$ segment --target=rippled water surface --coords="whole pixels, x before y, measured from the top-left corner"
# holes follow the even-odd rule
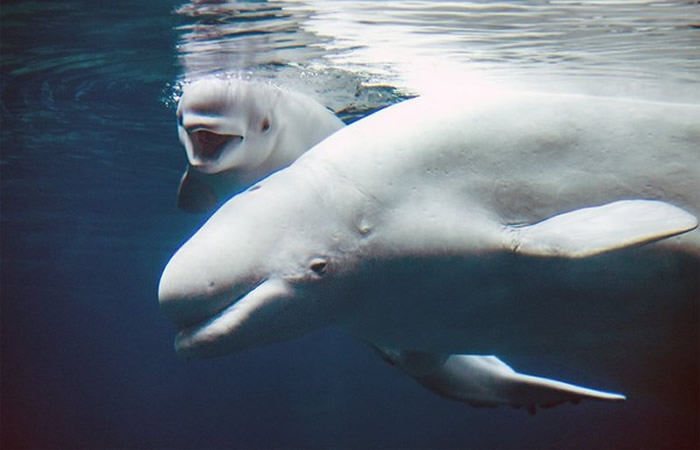
[[[171,346],[174,330],[158,309],[156,291],[160,273],[169,256],[206,218],[178,211],[174,197],[185,160],[175,132],[174,108],[183,82],[209,75],[263,80],[312,95],[350,122],[384,106],[415,95],[465,84],[484,84],[700,103],[700,5],[693,1],[535,1],[531,2],[345,1],[147,1],[38,1],[0,4],[0,115],[1,349],[0,442],[3,448],[384,448],[691,448],[699,446],[698,302],[650,310],[649,318],[664,325],[648,337],[652,356],[607,353],[603,362],[583,351],[570,355],[513,356],[508,362],[531,372],[628,393],[626,405],[581,404],[544,411],[534,418],[510,409],[478,410],[434,396],[378,359],[369,349],[336,330],[324,330],[292,342],[211,361],[178,361]],[[698,296],[698,277],[661,280],[654,286],[669,286]],[[673,353],[665,356],[653,350],[671,340]]]
[[[351,73],[366,83],[386,83],[411,93],[423,93],[446,79],[458,82],[478,78],[538,87],[581,90],[612,94],[629,93],[697,99],[698,55],[698,6],[693,2],[626,1],[614,2],[545,1],[525,2],[385,2],[380,5],[372,1],[291,1],[287,2],[188,4],[177,10],[188,22],[181,27],[180,60],[187,76],[245,68],[257,76],[263,73],[279,79],[279,72],[291,72],[290,78],[321,77],[321,87],[328,87],[334,75],[346,79]]]

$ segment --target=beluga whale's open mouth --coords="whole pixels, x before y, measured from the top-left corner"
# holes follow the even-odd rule
[[[196,160],[192,162],[195,167],[206,164],[208,162],[216,160],[222,153],[224,149],[233,143],[241,142],[244,136],[228,134],[221,134],[202,128],[191,128],[187,131],[193,145],[193,155]]]

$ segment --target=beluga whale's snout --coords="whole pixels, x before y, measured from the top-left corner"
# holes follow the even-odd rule
[[[167,265],[160,280],[158,293],[160,306],[165,315],[176,325],[179,331],[175,340],[175,349],[179,355],[188,358],[197,358],[217,356],[249,347],[256,339],[255,324],[280,308],[276,301],[289,295],[289,289],[283,281],[262,279],[252,274],[246,274],[240,277],[215,270],[214,265],[202,260],[198,262],[192,251],[185,249],[182,253],[178,252]]]
[[[279,199],[276,209],[260,208],[276,202],[266,198],[266,192],[278,192],[270,186],[279,184],[272,176],[252,189],[231,199],[193,236],[172,256],[162,273],[158,290],[159,303],[163,312],[179,329],[174,345],[179,355],[189,358],[204,358],[217,356],[288,339],[320,325],[324,320],[322,309],[314,306],[317,296],[307,295],[301,302],[293,301],[299,290],[321,280],[326,261],[317,255],[325,253],[307,245],[307,238],[299,234],[292,236],[294,245],[281,251],[288,237],[271,224],[287,223],[290,228],[297,227],[295,221],[303,222],[310,235],[317,238],[324,233],[338,237],[338,231],[330,228],[315,232],[310,226],[307,215],[289,214],[294,207],[290,198],[299,195],[299,191],[286,191],[289,195]],[[266,259],[261,255],[276,255]]]
[[[164,314],[175,324],[179,331],[175,349],[185,356],[215,356],[218,348],[225,344],[221,338],[222,317],[227,317],[226,325],[231,336],[227,343],[234,341],[237,336],[236,328],[232,321],[234,317],[250,314],[251,301],[246,296],[265,283],[265,274],[254,264],[250,264],[246,257],[251,251],[252,239],[238,241],[224,238],[229,234],[246,236],[251,232],[221,225],[220,221],[214,220],[206,226],[207,232],[197,233],[173,255],[163,271],[159,284],[158,293],[160,307]],[[207,347],[201,354],[195,349]],[[243,306],[247,304],[247,312]]]
[[[183,328],[201,321],[225,307],[230,301],[230,290],[218,283],[213,273],[208,273],[209,266],[187,257],[189,252],[178,252],[169,262],[163,272],[159,283],[158,294],[160,306],[165,315],[179,327]]]

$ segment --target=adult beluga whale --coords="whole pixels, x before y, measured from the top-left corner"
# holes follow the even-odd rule
[[[181,208],[194,212],[207,211],[217,205],[219,201],[253,182],[291,163],[292,159],[344,125],[328,110],[305,95],[281,90],[271,85],[210,77],[187,85],[178,106],[178,123],[180,140],[185,147],[190,166],[182,178],[178,193],[178,203]],[[519,398],[517,405],[527,404],[532,412],[536,404],[551,403],[553,398],[568,400],[584,398],[608,399],[605,394],[557,385],[551,385],[548,380],[528,380],[516,379],[517,374],[510,369],[504,373],[495,370],[506,366],[468,364],[469,370],[448,371],[449,364],[432,367],[433,378],[449,373],[449,385],[462,384],[454,398],[465,398],[472,403],[498,405],[500,400],[495,392],[463,395],[466,386],[470,386],[475,374],[520,386],[523,392],[532,392],[537,385],[540,402]],[[403,363],[400,357],[388,358],[389,350],[377,348],[389,362],[415,378],[433,391],[432,384],[421,380],[427,379],[423,371],[416,377],[411,365]],[[450,355],[452,361],[473,361],[479,357]],[[249,130],[247,136],[225,133],[236,128]],[[551,394],[548,400],[539,393],[543,388]],[[260,130],[256,129],[256,115],[262,124]],[[274,111],[276,127],[271,125]]]
[[[330,111],[308,96],[279,88],[270,84],[234,79],[208,77],[186,84],[179,102],[177,112],[179,138],[185,149],[189,165],[181,180],[178,192],[178,205],[184,210],[196,212],[210,211],[222,201],[271,173],[292,163],[296,158],[345,124]]]
[[[502,92],[477,95],[419,98],[382,110],[332,135],[284,170],[278,172],[228,201],[170,260],[160,280],[159,297],[164,312],[182,329],[176,339],[176,350],[185,357],[210,357],[285,340],[322,326],[337,325],[372,345],[429,389],[476,404],[518,404],[517,395],[501,388],[515,379],[504,366],[471,354],[542,352],[554,348],[576,351],[579,345],[626,332],[627,305],[601,302],[611,278],[583,279],[600,256],[612,251],[627,263],[652,260],[658,251],[686,253],[695,261],[700,253],[697,227],[700,123],[699,106],[581,96]],[[465,383],[478,378],[453,377],[460,367],[476,367],[477,374],[497,374],[484,384]],[[527,404],[552,405],[574,397],[553,397],[526,394]],[[598,393],[599,399],[620,400],[620,395]]]

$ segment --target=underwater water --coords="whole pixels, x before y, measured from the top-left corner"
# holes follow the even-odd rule
[[[700,444],[698,261],[665,257],[653,262],[655,278],[640,279],[634,270],[620,272],[618,286],[632,306],[636,295],[659,299],[630,309],[630,328],[639,330],[644,345],[629,353],[612,344],[603,356],[583,348],[555,354],[508,356],[515,369],[629,395],[627,403],[565,405],[530,416],[511,408],[478,409],[437,397],[379,359],[368,347],[336,329],[321,330],[294,341],[207,361],[182,361],[173,352],[174,327],[158,309],[157,283],[168,258],[207,218],[178,211],[174,196],[186,161],[175,131],[175,105],[183,81],[213,74],[264,80],[312,95],[350,122],[388,104],[453,83],[486,82],[540,89],[700,103],[700,4],[692,1],[378,2],[374,1],[182,2],[161,0],[109,2],[39,1],[0,4],[0,335],[0,447],[5,448],[697,448]],[[601,277],[619,261],[611,256],[590,272]]]

